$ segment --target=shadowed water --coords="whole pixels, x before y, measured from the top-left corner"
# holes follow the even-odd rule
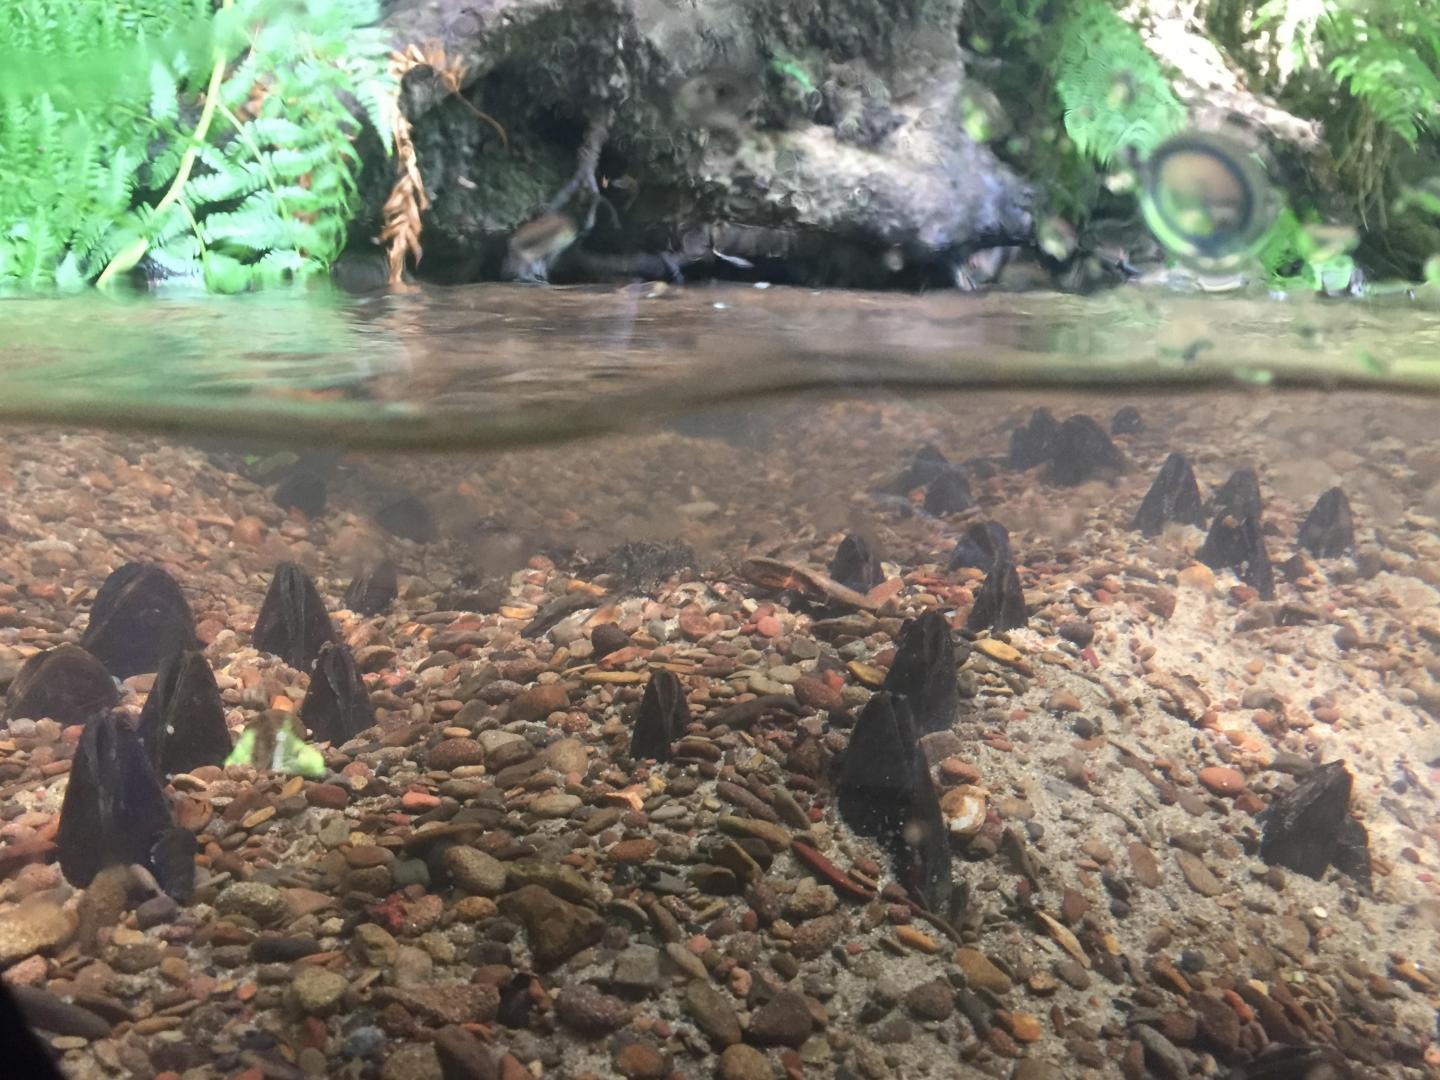
[[[364,297],[331,293],[234,298],[4,300],[6,369],[0,419],[90,424],[192,434],[229,432],[313,442],[341,435],[353,447],[501,447],[622,429],[708,405],[809,389],[883,385],[897,389],[1011,385],[1125,386],[1218,384],[1358,385],[1430,392],[1440,387],[1440,314],[1404,297],[1342,302],[1119,290],[1090,298],[1048,293],[902,295],[776,288],[531,288],[477,286]]]

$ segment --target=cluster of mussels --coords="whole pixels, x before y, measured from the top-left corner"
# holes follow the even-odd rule
[[[339,641],[315,586],[297,564],[279,564],[253,628],[253,644],[312,676],[298,715],[273,710],[259,715],[233,746],[217,681],[201,649],[192,613],[178,582],[158,564],[129,563],[112,572],[98,591],[80,645],[63,644],[29,658],[12,681],[5,700],[5,719],[47,717],[82,729],[69,773],[56,836],[59,862],[68,881],[85,888],[108,866],[141,866],[150,872],[158,889],[185,903],[194,889],[195,835],[177,823],[161,780],[202,766],[235,763],[238,755],[262,768],[281,767],[284,738],[304,741],[307,729],[318,740],[339,744],[373,724],[370,698],[350,650]],[[353,581],[345,597],[352,610],[372,614],[386,609],[396,596],[396,568],[387,563]],[[151,672],[156,676],[136,723],[119,710],[119,680]]]
[[[969,523],[950,555],[947,569],[977,568],[985,575],[958,640],[943,614],[934,610],[905,623],[889,673],[856,722],[847,751],[835,765],[837,803],[843,820],[859,834],[875,838],[891,855],[897,878],[930,913],[946,911],[952,887],[947,829],[919,740],[928,733],[949,729],[958,715],[957,670],[970,648],[965,638],[1026,627],[1029,618],[1008,530],[994,519]],[[1265,548],[1258,479],[1250,469],[1237,470],[1206,504],[1185,455],[1171,452],[1142,501],[1132,526],[1146,536],[1156,536],[1171,522],[1209,528],[1196,559],[1215,569],[1232,568],[1265,600],[1274,597],[1273,569]],[[1265,811],[1263,860],[1318,878],[1331,865],[1369,887],[1368,839],[1363,825],[1348,814],[1352,777],[1341,761],[1317,768]],[[1012,434],[1004,465],[1020,471],[1044,466],[1046,480],[1066,487],[1124,473],[1130,468],[1125,455],[1095,419],[1079,413],[1061,422],[1041,407]],[[976,509],[965,470],[994,470],[996,463],[981,458],[955,465],[936,447],[927,444],[881,495],[909,495],[923,489],[923,511],[936,517]],[[852,532],[841,540],[824,577],[789,566],[774,584],[807,589],[825,599],[855,602],[886,577],[873,541]],[[690,720],[679,681],[659,670],[646,689],[633,730],[631,756],[665,761]],[[1353,519],[1346,496],[1337,487],[1323,493],[1299,530],[1298,546],[1320,558],[1336,557],[1354,547]],[[1112,434],[1133,435],[1145,430],[1139,410],[1127,405],[1116,412],[1109,427]]]

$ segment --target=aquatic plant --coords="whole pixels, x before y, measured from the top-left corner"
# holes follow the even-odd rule
[[[359,109],[388,148],[398,83],[388,69],[389,43],[374,23],[380,10],[375,0],[221,0],[129,0],[101,5],[82,0],[15,0],[0,8],[0,288],[76,287],[92,281],[105,286],[142,263],[154,278],[182,278],[227,293],[325,272],[343,247],[357,199]]]

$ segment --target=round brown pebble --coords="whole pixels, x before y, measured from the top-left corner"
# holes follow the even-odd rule
[[[736,1044],[728,1047],[720,1056],[717,1074],[720,1080],[772,1080],[773,1072],[763,1053],[754,1048],[744,1044]]]
[[[1215,795],[1234,796],[1243,792],[1246,787],[1244,776],[1236,769],[1220,766],[1212,766],[1200,769],[1198,776],[1200,783]]]
[[[430,750],[427,763],[429,768],[436,771],[449,771],[465,766],[482,764],[484,760],[484,750],[480,743],[471,738],[449,738],[440,742]]]
[[[615,1068],[630,1080],[658,1080],[666,1074],[666,1064],[664,1056],[652,1046],[643,1042],[636,1041],[625,1044],[614,1056]]]

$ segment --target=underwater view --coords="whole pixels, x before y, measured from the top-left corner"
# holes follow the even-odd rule
[[[1440,1080],[1440,12],[1427,0],[833,0],[7,0],[0,21],[0,1077],[74,1080]]]

